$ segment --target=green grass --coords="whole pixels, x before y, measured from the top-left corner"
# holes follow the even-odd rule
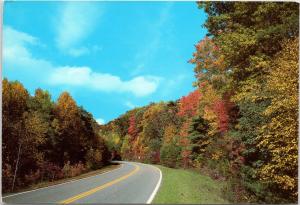
[[[157,204],[165,203],[170,204],[219,204],[230,203],[221,197],[221,190],[223,183],[219,181],[216,181],[207,176],[202,175],[192,170],[174,169],[158,165],[157,167],[162,171],[162,182],[158,192],[155,198],[152,203]]]

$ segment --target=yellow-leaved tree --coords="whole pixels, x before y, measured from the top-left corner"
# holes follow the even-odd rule
[[[270,106],[265,110],[264,114],[268,120],[260,129],[261,133],[259,139],[258,147],[263,151],[267,153],[268,159],[259,170],[259,175],[261,179],[270,183],[271,183],[273,188],[279,190],[283,193],[292,193],[296,200],[297,195],[298,171],[298,85],[298,71],[299,63],[298,38],[293,40],[289,40],[284,43],[282,51],[276,55],[271,68],[270,74],[267,79],[266,90],[266,95],[270,98],[271,102]]]

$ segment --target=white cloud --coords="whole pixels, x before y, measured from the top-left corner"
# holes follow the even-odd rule
[[[83,87],[100,91],[125,93],[123,92],[131,93],[139,97],[151,94],[157,90],[161,78],[153,76],[140,76],[127,80],[123,80],[118,76],[107,73],[95,72],[89,67],[85,66],[81,67],[73,66],[55,66],[52,62],[42,59],[34,58],[27,45],[31,45],[38,44],[38,39],[28,34],[15,30],[10,27],[4,27],[4,48],[3,52],[5,69],[10,69],[10,73],[14,72],[14,76],[18,75],[22,80],[26,75],[34,83],[46,83],[54,86],[65,85],[75,87]],[[93,49],[101,49],[100,47],[96,47]]]
[[[133,93],[134,95],[139,97],[144,96],[151,94],[156,91],[160,80],[160,78],[151,76],[139,76],[127,81],[123,81],[120,77],[116,76],[106,73],[94,72],[88,67],[73,67],[65,66],[56,69],[50,76],[50,83],[56,85],[65,85],[82,86],[102,91],[127,92]]]
[[[7,46],[10,46],[15,44],[19,44],[23,45],[27,43],[32,44],[36,44],[38,43],[38,39],[26,33],[18,31],[9,26],[5,26],[4,28],[5,36],[4,41]],[[10,35],[7,35],[8,34]]]
[[[136,96],[143,96],[151,94],[157,89],[160,79],[161,78],[150,76],[138,76],[129,81],[126,81],[122,83],[123,85],[123,90],[125,90],[133,92]]]
[[[36,44],[38,42],[36,38],[23,32],[20,32],[10,27],[4,27],[3,31],[4,33],[4,57],[5,59],[9,58],[10,59],[15,57],[16,56],[20,56],[24,58],[30,58],[31,56],[30,52],[26,49],[25,45]]]
[[[75,57],[83,55],[89,53],[91,48],[81,46],[82,41],[84,41],[93,31],[95,27],[99,21],[101,14],[102,16],[103,10],[101,6],[100,8],[98,4],[86,2],[66,2],[59,14],[57,18],[57,22],[59,22],[57,26],[57,32],[56,43],[58,48],[65,53]]]
[[[10,70],[10,73],[14,73],[14,76],[30,76],[31,80],[37,82],[41,82],[41,80],[48,72],[53,66],[48,60],[34,58],[31,52],[28,48],[28,46],[42,46],[38,39],[26,33],[18,31],[8,26],[4,26],[3,31],[3,64],[5,68]],[[6,70],[3,71],[6,72]]]
[[[101,125],[105,124],[105,120],[101,118],[98,118],[97,120],[96,118],[96,122],[100,125]]]

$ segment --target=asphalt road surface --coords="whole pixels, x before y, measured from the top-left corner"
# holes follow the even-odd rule
[[[38,189],[31,191],[9,195],[2,198],[3,202],[16,204],[19,203],[23,204],[44,203],[58,203],[62,204],[79,203],[81,204],[86,203],[151,203],[161,183],[161,173],[159,169],[151,165],[133,162],[121,162],[121,167],[111,171],[86,178]]]

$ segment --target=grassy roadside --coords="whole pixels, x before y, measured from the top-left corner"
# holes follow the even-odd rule
[[[155,204],[167,203],[168,204],[211,204],[230,203],[221,197],[221,189],[223,185],[222,182],[216,181],[207,176],[205,176],[190,170],[176,169],[168,168],[160,165],[156,166],[162,171],[162,182],[159,190],[154,199],[152,203]]]
[[[120,167],[122,165],[118,164],[111,164],[109,165],[104,167],[100,169],[91,171],[74,177],[66,178],[50,182],[51,181],[46,181],[42,182],[29,186],[29,187],[17,190],[17,192],[21,192],[28,191],[36,189],[45,187],[59,184],[68,182],[74,180],[85,178],[96,175],[116,169]],[[14,193],[3,193],[2,196],[5,196],[3,197]]]

